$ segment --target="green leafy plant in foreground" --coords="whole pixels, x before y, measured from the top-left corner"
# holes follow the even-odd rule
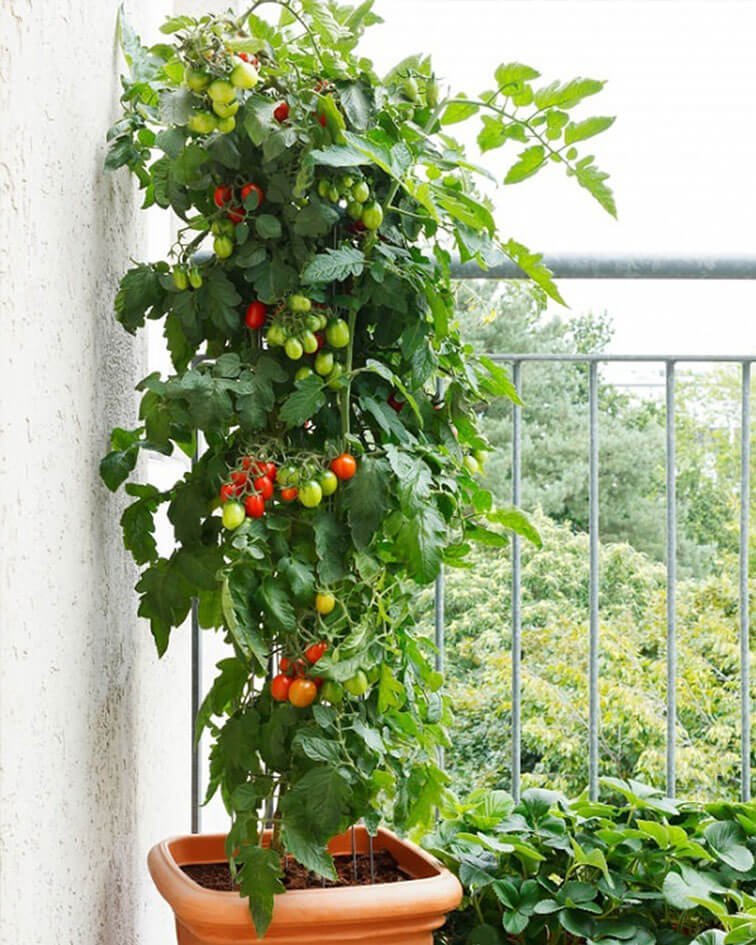
[[[541,259],[515,240],[498,236],[490,205],[475,190],[475,179],[488,174],[469,160],[446,128],[465,117],[482,116],[481,149],[525,145],[504,180],[520,181],[553,160],[613,212],[605,177],[576,147],[610,125],[609,118],[574,120],[571,111],[603,83],[585,79],[539,87],[537,71],[520,63],[498,67],[495,88],[474,101],[444,97],[427,58],[413,56],[381,80],[355,47],[364,28],[378,20],[367,1],[356,8],[304,0],[282,6],[276,28],[251,11],[242,17],[175,17],[162,28],[171,39],[146,49],[123,22],[121,40],[131,73],[123,82],[123,116],[110,131],[109,168],[129,167],[144,191],[144,205],[171,209],[181,222],[167,261],[138,263],[123,276],[115,303],[117,318],[130,333],[160,319],[175,373],[141,380],[140,426],[116,430],[100,471],[113,491],[130,478],[141,450],[197,456],[191,468],[168,488],[133,481],[124,487],[132,501],[122,514],[124,541],[140,568],[139,607],[162,654],[196,599],[201,627],[220,631],[231,648],[200,710],[197,729],[212,735],[210,796],[219,791],[232,819],[226,848],[260,934],[271,921],[274,895],[282,890],[281,851],[326,878],[335,875],[326,841],[360,818],[373,830],[383,818],[403,829],[428,822],[446,794],[447,777],[435,764],[449,715],[431,645],[415,627],[416,587],[433,582],[441,565],[462,563],[474,542],[503,547],[512,528],[537,542],[537,532],[520,511],[497,508],[477,477],[488,446],[478,429],[476,407],[493,397],[516,397],[507,373],[460,342],[450,282],[452,251],[484,268],[508,256],[554,298],[559,296]],[[158,513],[166,513],[176,539],[171,554],[159,554],[154,533]]]
[[[456,873],[465,887],[465,902],[438,939],[446,945],[503,945],[507,943],[586,943],[590,945],[742,945],[756,942],[756,803],[718,803],[703,805],[674,801],[640,782],[603,778],[600,800],[591,801],[584,795],[570,802],[561,793],[533,788],[526,791],[517,805],[506,792],[477,790],[464,801],[450,804],[437,830],[426,839],[426,845]]]

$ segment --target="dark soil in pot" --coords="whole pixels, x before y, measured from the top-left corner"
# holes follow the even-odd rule
[[[356,858],[356,872],[352,855],[344,855],[333,857],[338,878],[337,882],[326,880],[324,884],[320,877],[310,872],[290,857],[286,857],[284,882],[287,890],[315,888],[365,885],[402,882],[411,879],[398,865],[389,851],[375,851],[373,858],[373,871],[371,875],[370,858],[368,854],[358,854]],[[230,870],[227,862],[201,864],[188,864],[181,867],[182,871],[196,883],[204,888],[220,891],[235,891],[236,887],[232,882]]]

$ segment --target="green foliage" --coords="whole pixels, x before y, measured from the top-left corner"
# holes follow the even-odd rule
[[[145,203],[172,210],[182,221],[168,261],[137,264],[121,279],[115,316],[132,334],[149,319],[162,319],[174,373],[142,380],[139,428],[115,431],[101,471],[108,488],[117,489],[134,470],[139,449],[199,454],[187,474],[162,491],[143,485],[126,487],[136,499],[123,516],[124,541],[143,569],[136,590],[161,655],[197,598],[201,626],[220,631],[231,650],[201,708],[199,723],[212,737],[209,796],[219,792],[233,821],[226,846],[259,933],[266,931],[280,884],[283,849],[325,877],[333,874],[327,839],[361,818],[374,825],[387,816],[402,830],[428,822],[445,795],[448,778],[435,765],[450,715],[416,624],[417,586],[432,583],[444,561],[463,561],[474,541],[502,545],[511,530],[538,539],[526,516],[507,509],[498,514],[471,457],[488,449],[476,416],[492,398],[514,396],[507,373],[465,346],[454,323],[448,245],[484,267],[506,253],[554,297],[557,293],[538,255],[497,234],[490,207],[475,189],[477,170],[442,126],[453,103],[441,100],[428,59],[405,61],[383,82],[354,50],[363,28],[377,21],[370,0],[357,8],[305,0],[284,4],[279,27],[255,16],[172,17],[163,28],[170,41],[146,49],[124,22],[120,34],[131,76],[123,80],[123,115],[109,133],[108,168],[127,166],[137,177]],[[267,666],[296,661],[316,642],[328,651],[306,674],[302,701],[274,699]],[[542,118],[555,127],[555,109],[569,109],[595,88],[584,81],[548,87]],[[356,684],[338,706],[314,700],[316,678]],[[176,547],[164,557],[154,542],[154,520],[166,509]],[[518,140],[538,147],[540,118],[510,121]],[[327,468],[343,452],[357,464],[332,487]],[[277,466],[279,484],[259,485],[261,464]],[[576,160],[568,167],[597,196],[599,191]],[[337,602],[328,615],[315,608],[318,591]],[[527,85],[532,75],[520,68],[512,80]],[[419,91],[407,98],[408,78]],[[269,848],[260,843],[270,825]]]
[[[525,784],[548,784],[574,794],[586,784],[588,705],[588,537],[539,517],[535,519],[544,547],[523,546],[522,585],[523,770]],[[625,544],[605,544],[600,547],[601,652],[600,657],[600,751],[602,771],[664,784],[666,722],[663,705],[666,688],[666,578],[664,568]],[[446,571],[447,681],[456,711],[448,766],[456,785],[509,786],[511,702],[510,564],[506,552],[478,550],[468,558],[469,569]],[[740,765],[739,721],[738,586],[726,572],[701,581],[684,581],[678,588],[678,786],[682,795],[703,799],[737,795]]]
[[[517,806],[505,793],[479,790],[448,806],[436,831],[425,839],[425,845],[456,873],[466,889],[464,903],[437,939],[443,945],[494,945],[540,943],[602,945],[690,945],[756,943],[755,890],[756,804],[702,805],[674,801],[641,783],[606,777],[599,800],[592,803],[583,795],[569,802],[560,792],[528,789]]]

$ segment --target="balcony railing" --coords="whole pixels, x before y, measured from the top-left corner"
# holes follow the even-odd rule
[[[676,365],[687,363],[707,364],[726,363],[741,365],[740,431],[739,608],[739,668],[741,732],[740,796],[743,801],[751,798],[751,697],[750,690],[749,553],[751,370],[756,354],[710,355],[660,354],[646,355],[505,353],[489,355],[493,360],[510,365],[515,388],[521,392],[523,365],[529,362],[579,363],[588,366],[588,449],[586,458],[589,511],[589,546],[588,781],[590,796],[597,797],[599,776],[599,659],[601,639],[599,576],[599,372],[600,364],[652,362],[665,366],[666,588],[666,791],[674,798],[676,786],[677,672],[677,521],[675,418]],[[564,255],[545,259],[556,279],[756,280],[756,257],[720,257],[674,258]],[[511,552],[511,630],[512,634],[511,767],[512,794],[518,799],[521,785],[522,685],[521,538],[513,534]],[[512,405],[512,504],[522,504],[522,407]],[[201,635],[195,610],[192,615],[192,718],[196,718],[201,696]],[[452,269],[455,279],[521,279],[523,274],[513,266],[505,265],[482,271],[475,265],[457,265]],[[444,669],[444,574],[436,582],[434,624],[438,670]],[[198,749],[192,748],[192,831],[200,829],[200,759]]]

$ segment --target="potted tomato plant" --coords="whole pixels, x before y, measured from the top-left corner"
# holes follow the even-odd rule
[[[449,713],[431,642],[415,630],[416,587],[434,581],[442,565],[463,566],[472,541],[503,547],[509,528],[538,540],[526,518],[514,509],[495,509],[481,474],[488,445],[477,429],[475,408],[490,397],[516,397],[505,370],[460,343],[450,279],[452,252],[485,268],[509,256],[549,294],[559,296],[541,259],[514,240],[498,237],[489,203],[474,190],[478,169],[446,128],[479,113],[483,151],[514,141],[525,146],[506,174],[508,183],[526,178],[553,158],[611,210],[611,194],[590,156],[577,157],[576,143],[604,129],[608,119],[571,120],[569,110],[602,86],[586,79],[536,88],[537,71],[521,64],[499,66],[495,90],[478,100],[443,96],[427,57],[409,58],[382,80],[355,48],[364,28],[378,20],[369,1],[355,8],[303,0],[283,4],[277,27],[255,14],[171,18],[162,30],[171,39],[146,49],[124,22],[120,33],[131,76],[124,79],[123,116],[110,132],[109,167],[128,166],[144,191],[144,205],[171,209],[181,221],[168,261],[135,264],[122,278],[115,305],[117,318],[130,333],[160,319],[174,370],[168,377],[153,373],[141,381],[140,426],[114,430],[101,475],[113,491],[127,481],[142,449],[195,457],[191,467],[167,489],[142,481],[124,485],[133,500],[122,515],[124,542],[142,570],[137,586],[140,615],[148,620],[160,655],[196,600],[200,626],[221,633],[230,648],[199,712],[198,729],[212,734],[209,795],[219,791],[232,821],[225,837],[182,837],[158,845],[149,856],[153,878],[174,909],[181,943],[276,941],[396,940],[425,944],[462,895],[457,880],[433,859],[380,825],[389,824],[400,833],[428,823],[444,795],[447,779],[436,763]],[[173,527],[176,545],[168,556],[158,553],[153,523],[162,509]],[[216,867],[226,858],[225,891],[204,888],[192,866]],[[357,887],[358,860],[372,849],[369,880],[398,879]],[[347,852],[356,872],[340,870]]]

